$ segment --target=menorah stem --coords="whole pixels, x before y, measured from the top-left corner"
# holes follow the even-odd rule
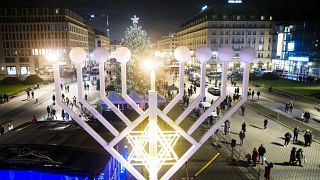
[[[149,156],[150,154],[149,161],[149,175],[150,180],[157,180],[158,169],[159,161],[157,158],[158,150],[158,139],[157,135],[158,131],[157,118],[157,92],[153,90],[150,90],[149,93],[149,106],[150,110],[149,119]]]
[[[77,72],[77,81],[78,89],[77,87],[78,91],[78,98],[79,102],[81,98],[82,100],[83,92],[83,88],[82,90],[83,84],[82,70],[82,66],[81,64],[77,64],[76,66]]]

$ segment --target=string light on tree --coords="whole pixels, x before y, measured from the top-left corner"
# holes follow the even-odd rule
[[[147,90],[149,89],[150,83],[148,78],[142,70],[142,63],[145,59],[145,57],[148,57],[150,52],[150,39],[147,34],[142,28],[142,26],[138,26],[138,22],[139,18],[135,15],[131,19],[134,24],[126,29],[123,41],[124,46],[128,48],[132,52],[132,57],[130,61],[127,65],[128,84],[127,85],[128,91],[130,92],[134,91],[141,95],[146,95],[148,94]],[[120,89],[120,85],[116,85],[116,89]],[[117,73],[119,79],[120,77],[120,73]]]

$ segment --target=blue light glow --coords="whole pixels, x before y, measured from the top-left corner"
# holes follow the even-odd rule
[[[91,18],[94,18],[96,16],[93,14],[91,14]]]
[[[206,5],[202,7],[202,11],[203,10],[207,9],[207,5]]]
[[[90,178],[86,177],[68,176],[59,174],[55,174],[40,172],[28,170],[0,170],[0,179],[11,180],[53,180],[90,180],[88,179]]]

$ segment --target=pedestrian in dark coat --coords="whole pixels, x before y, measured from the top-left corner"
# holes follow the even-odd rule
[[[283,136],[285,136],[285,140],[284,147],[285,147],[289,144],[290,140],[292,137],[291,133],[289,132],[288,132]]]
[[[305,145],[306,146],[310,146],[312,141],[312,136],[311,131],[307,129],[304,135]]]
[[[264,156],[266,152],[266,151],[265,147],[261,144],[261,145],[258,149],[259,157],[259,161],[261,161],[262,166],[264,162]]]
[[[298,127],[294,127],[296,128],[293,130],[294,137],[293,135],[293,143],[296,143],[298,141],[298,137],[299,131]]]
[[[294,165],[296,161],[296,147],[293,147],[290,154],[290,159],[289,163],[292,165]]]
[[[253,98],[255,93],[254,90],[253,90],[251,94],[252,98]]]
[[[260,91],[258,91],[257,94],[258,99],[259,99],[260,93]]]
[[[303,167],[302,166],[301,161],[304,157],[303,151],[302,148],[298,148],[300,149],[296,152],[296,159],[297,159],[295,163],[296,165],[298,161],[299,165],[299,166]]]
[[[240,145],[243,145],[243,141],[245,137],[245,134],[242,129],[239,134],[240,141]]]
[[[268,120],[269,119],[265,118],[264,123],[264,130],[267,130],[268,128]]]
[[[0,126],[0,135],[2,136],[4,133],[4,128],[1,124]]]
[[[266,180],[270,180],[270,176],[271,168],[273,168],[273,164],[271,161],[270,163],[266,162],[267,164],[267,166],[265,168],[265,172],[264,176]]]
[[[242,104],[241,109],[242,116],[244,116],[245,111],[246,107],[243,105]]]
[[[245,121],[242,125],[242,131],[245,132],[246,132],[246,125]]]
[[[53,105],[55,105],[55,95],[54,94],[52,95]]]
[[[51,111],[49,106],[47,106],[47,111],[48,116],[49,118],[50,114]]]

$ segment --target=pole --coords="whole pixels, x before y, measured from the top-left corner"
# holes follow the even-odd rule
[[[157,180],[158,169],[158,165],[159,163],[157,157],[158,149],[157,145],[158,147],[157,140],[158,142],[157,133],[158,129],[157,120],[157,92],[155,91],[150,90],[149,93],[149,106],[150,110],[149,119],[149,153],[150,155],[148,164],[149,166],[149,176],[150,180]]]

